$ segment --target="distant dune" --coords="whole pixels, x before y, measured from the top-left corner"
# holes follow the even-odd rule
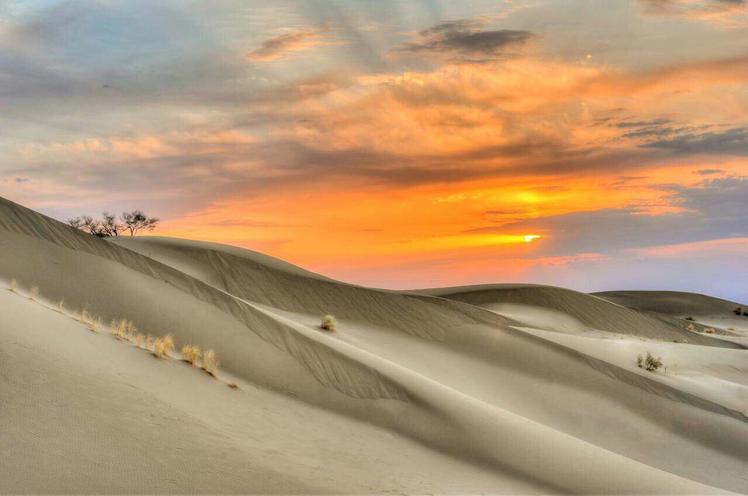
[[[341,283],[256,252],[210,243],[155,237],[98,239],[6,200],[0,203],[0,493],[486,493],[689,494],[748,493],[748,318],[731,313],[740,304],[699,295],[665,292],[618,292],[589,295],[547,286],[499,285],[397,292]],[[138,338],[116,339],[108,323],[127,318],[143,335],[173,336],[177,346],[168,359],[157,359]],[[178,359],[180,347],[188,344],[214,350],[221,364],[214,377]],[[335,333],[319,329],[320,318],[329,313],[339,322]],[[663,365],[650,372],[636,362],[648,353]]]

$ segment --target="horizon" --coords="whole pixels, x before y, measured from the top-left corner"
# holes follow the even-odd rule
[[[499,283],[547,284],[588,292],[629,289],[687,291],[748,303],[748,154],[748,1],[723,0],[507,1],[446,2],[280,1],[271,4],[223,0],[209,3],[61,1],[0,2],[0,59],[4,74],[0,176],[0,196],[58,219],[138,208],[163,220],[153,235],[204,240],[251,249],[341,281],[393,290]]]

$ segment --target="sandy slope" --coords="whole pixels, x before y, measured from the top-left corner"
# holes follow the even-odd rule
[[[5,290],[0,298],[3,319],[0,334],[0,431],[10,442],[0,444],[0,491],[25,492],[471,492],[684,493],[747,492],[746,352],[737,345],[689,331],[646,314],[585,295],[581,300],[529,291],[506,316],[487,305],[441,291],[441,296],[373,290],[339,283],[254,252],[212,244],[156,238],[98,240],[7,201],[0,201],[0,277],[37,285],[52,302],[64,297],[68,309],[86,308],[106,319],[128,317],[149,334],[173,333],[178,341],[214,348],[222,361],[222,377],[241,385],[238,391],[180,362],[159,360],[104,333],[94,334],[67,316]],[[649,350],[662,354],[669,371],[649,373],[635,367],[635,354]],[[339,332],[330,335],[316,328],[321,314],[331,312],[340,319]],[[39,463],[57,467],[38,477]],[[571,319],[557,326],[553,315]]]
[[[670,317],[670,320],[692,318],[698,324],[714,327],[718,334],[722,336],[735,336],[748,338],[748,315],[735,315],[734,310],[738,308],[748,313],[748,305],[742,304],[704,295],[683,292],[665,291],[612,291],[608,292],[597,293],[598,296],[607,300],[633,309],[655,313],[664,317]],[[743,340],[739,342],[748,345],[748,340]]]

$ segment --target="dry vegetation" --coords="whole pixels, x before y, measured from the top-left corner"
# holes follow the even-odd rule
[[[146,335],[140,333],[132,321],[123,318],[111,320],[109,328],[113,336],[119,340],[133,343],[136,347],[150,351],[153,355],[159,358],[169,358],[175,347],[174,337],[170,334],[155,338],[151,334]],[[101,318],[84,309],[79,312],[66,313],[64,306],[64,301],[60,300],[55,306],[45,305],[49,308],[69,316],[85,325],[90,331],[97,332],[104,326]],[[202,357],[202,369],[215,378],[219,364],[214,350],[207,350]],[[198,346],[186,345],[181,348],[181,359],[195,367],[200,360],[201,351]],[[39,302],[40,294],[38,287],[34,286],[30,289],[28,297],[33,300]],[[9,284],[8,290],[17,294],[18,283],[14,278]],[[238,389],[238,385],[229,382],[230,387]],[[335,324],[334,318],[326,316],[332,318],[332,330]]]
[[[321,323],[320,327],[324,330],[331,332],[335,332],[337,329],[337,321],[334,316],[328,314],[323,317]]]
[[[190,345],[186,345],[181,348],[181,356],[182,360],[192,365],[192,366],[196,366],[201,354],[200,348],[198,346]]]
[[[648,371],[653,372],[657,370],[664,365],[659,357],[655,357],[648,352],[647,352],[646,356],[638,355],[637,360],[637,364],[639,368],[643,368]]]
[[[212,350],[207,350],[203,355],[202,368],[209,374],[215,377],[218,367],[219,363],[216,356],[215,352]]]
[[[154,356],[158,358],[168,358],[170,354],[174,348],[174,343],[173,336],[168,333],[165,337],[157,338],[154,342],[152,351]]]

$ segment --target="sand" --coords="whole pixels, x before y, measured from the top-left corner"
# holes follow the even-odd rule
[[[0,493],[463,493],[712,494],[748,491],[748,360],[738,332],[723,329],[711,334],[659,306],[643,308],[605,295],[586,295],[558,288],[529,286],[453,288],[405,292],[377,290],[338,282],[255,252],[209,243],[154,237],[97,239],[10,202],[0,202]],[[94,333],[72,315],[84,308],[104,321],[127,317],[143,332],[215,350],[221,363],[216,378],[177,359],[159,359],[129,342],[117,340],[104,324]],[[664,369],[649,373],[636,365],[636,355],[648,352],[663,357]],[[340,324],[334,334],[318,329],[322,315],[334,314]],[[723,316],[722,308],[711,308],[697,315]],[[28,298],[30,286],[39,287],[39,298]],[[19,282],[15,292],[6,289],[13,278]],[[54,306],[64,298],[63,312]]]

